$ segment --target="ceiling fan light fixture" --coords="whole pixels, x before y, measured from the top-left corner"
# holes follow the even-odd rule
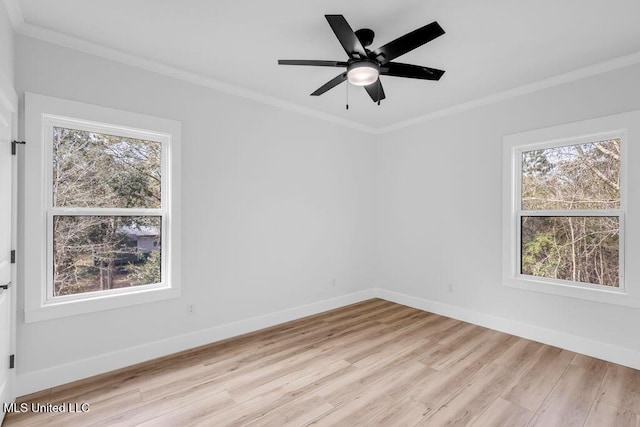
[[[350,83],[357,86],[367,86],[376,82],[379,76],[379,65],[369,61],[353,62],[348,66],[347,73],[347,78]]]

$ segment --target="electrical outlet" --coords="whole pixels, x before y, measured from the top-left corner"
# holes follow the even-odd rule
[[[187,314],[191,315],[195,314],[195,305],[193,304],[187,304],[187,309],[186,307],[187,313]]]
[[[449,283],[447,285],[447,291],[449,292],[453,292],[453,284]]]
[[[331,283],[333,288],[334,287],[337,285],[337,279],[335,278],[333,278]]]

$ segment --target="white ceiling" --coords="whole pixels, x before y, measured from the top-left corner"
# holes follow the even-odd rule
[[[235,86],[261,95],[345,120],[373,129],[380,129],[447,109],[617,58],[640,53],[640,1],[636,0],[437,0],[353,1],[247,0],[225,1],[197,0],[18,0],[25,24],[22,33],[42,35],[33,29],[46,29]],[[277,59],[317,59],[346,60],[346,55],[325,20],[323,14],[343,14],[354,30],[368,26],[376,32],[373,48],[435,20],[445,29],[445,35],[399,58],[400,62],[412,63],[447,70],[440,82],[381,77],[388,98],[377,107],[360,87],[349,86],[349,111],[345,110],[346,85],[339,86],[319,97],[308,95],[342,70],[337,68],[278,66]]]

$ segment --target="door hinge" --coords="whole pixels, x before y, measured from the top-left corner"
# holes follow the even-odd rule
[[[11,264],[15,264],[16,262],[16,252],[15,250],[11,250],[10,253],[10,260]]]
[[[17,144],[21,144],[23,145],[27,143],[24,141],[19,141],[13,140],[11,143],[11,153],[12,155],[16,155],[17,151],[17,147],[16,149]]]
[[[9,356],[9,369],[13,369],[15,366],[15,355],[13,354]]]

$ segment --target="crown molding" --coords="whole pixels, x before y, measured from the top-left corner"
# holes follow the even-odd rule
[[[75,50],[174,78],[247,99],[336,124],[349,128],[371,134],[377,133],[377,129],[362,124],[347,120],[274,97],[266,95],[191,72],[104,46],[37,26],[25,22],[16,30],[19,34]]]
[[[616,58],[552,77],[480,98],[467,102],[449,107],[391,125],[377,129],[377,133],[382,134],[392,132],[436,119],[496,103],[517,97],[529,94],[553,87],[612,71],[640,63],[640,52],[636,52],[631,54]]]
[[[440,118],[456,114],[575,81],[640,63],[640,51],[555,76],[442,109],[380,128],[376,128],[342,118],[281,99],[250,90],[191,72],[74,37],[27,23],[24,21],[18,0],[4,0],[16,32],[22,35],[125,64],[195,84],[285,110],[304,115],[369,134],[384,134],[396,131]]]

